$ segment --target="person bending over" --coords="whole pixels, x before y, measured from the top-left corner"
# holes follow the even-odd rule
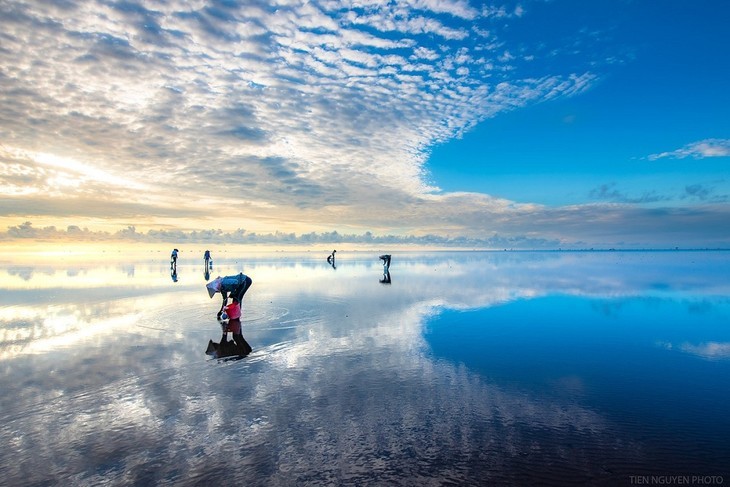
[[[218,277],[206,285],[210,298],[212,298],[216,292],[220,292],[222,296],[222,304],[220,309],[217,314],[217,317],[220,318],[224,309],[228,303],[228,299],[229,295],[235,302],[242,303],[244,295],[252,284],[252,279],[246,275],[241,273],[233,276]]]

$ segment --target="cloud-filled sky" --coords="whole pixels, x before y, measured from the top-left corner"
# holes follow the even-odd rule
[[[132,226],[143,235],[149,231],[197,232],[220,229],[225,235],[279,232],[430,236],[488,241],[496,238],[570,246],[730,246],[730,93],[730,36],[725,29],[730,7],[726,2],[552,1],[480,2],[432,0],[384,1],[32,1],[0,1],[0,227],[56,227],[62,236],[70,226],[114,233]],[[4,231],[2,239],[16,238],[18,232]]]

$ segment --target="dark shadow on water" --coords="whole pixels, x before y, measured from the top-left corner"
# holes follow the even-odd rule
[[[221,342],[214,342],[210,339],[205,353],[212,358],[225,361],[239,360],[246,357],[250,353],[242,353],[239,349],[238,345],[233,341],[225,340],[221,340]]]
[[[241,328],[240,319],[232,319],[228,320],[220,320],[222,331],[221,341],[215,342],[210,339],[205,353],[213,358],[222,359],[238,359],[243,358],[252,352],[252,348],[240,332]],[[228,333],[233,334],[233,340],[228,340]]]

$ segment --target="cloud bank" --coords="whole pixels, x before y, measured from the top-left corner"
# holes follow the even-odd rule
[[[442,235],[431,233],[416,235],[375,234],[369,230],[363,233],[342,233],[337,231],[300,233],[279,231],[268,233],[249,231],[241,228],[231,231],[216,229],[186,231],[182,230],[156,229],[140,232],[133,225],[113,232],[92,230],[72,224],[64,229],[53,226],[37,227],[30,222],[8,227],[6,231],[0,233],[0,243],[44,242],[49,243],[99,242],[158,243],[180,245],[187,244],[232,245],[239,244],[273,246],[302,246],[344,244],[357,247],[380,248],[391,246],[511,250],[562,250],[662,248],[680,247],[669,243],[658,246],[650,237],[656,233],[670,235],[675,243],[682,242],[682,248],[730,248],[730,242],[723,227],[718,223],[727,216],[723,208],[691,210],[683,209],[664,209],[628,211],[620,207],[610,213],[599,209],[579,208],[560,210],[544,215],[530,215],[530,221],[539,231],[534,235],[518,233],[524,223],[510,221],[502,227],[504,232],[484,236]],[[574,234],[586,234],[587,240],[567,240],[549,229],[555,219],[576,220],[569,229]],[[595,218],[598,212],[603,212],[603,221],[595,221],[586,231],[580,226],[581,216]],[[624,237],[632,239],[615,241],[612,232],[616,224],[624,227]],[[715,228],[715,232],[707,232],[706,227]],[[680,227],[674,227],[675,222],[681,222]]]

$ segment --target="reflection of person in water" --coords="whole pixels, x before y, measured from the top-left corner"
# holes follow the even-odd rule
[[[379,282],[383,284],[391,284],[391,277],[390,273],[388,269],[384,269],[384,272],[383,277]]]
[[[231,332],[233,336],[233,341],[237,348],[238,355],[247,355],[252,352],[252,348],[242,335],[240,318],[231,318],[228,322],[227,327],[224,331],[223,335],[221,339],[222,342],[227,341],[227,333]]]
[[[236,357],[241,358],[244,356],[239,354],[238,347],[235,342],[226,340],[225,339],[218,343],[211,341],[210,339],[205,353],[215,358],[220,359],[230,357]]]
[[[173,282],[177,282],[178,280],[177,274],[177,270],[175,265],[172,265],[171,268],[171,278]]]
[[[234,302],[242,303],[244,295],[252,284],[252,279],[241,272],[240,274],[234,276],[218,277],[206,285],[210,297],[211,299],[216,292],[220,292],[222,296],[222,304],[217,316],[220,318],[227,304],[229,293]]]
[[[215,352],[215,355],[219,358],[232,355],[245,356],[252,352],[252,348],[244,338],[241,331],[241,309],[240,304],[235,298],[232,303],[225,306],[221,319],[221,325],[223,332],[220,343],[216,344],[210,340],[207,353]],[[228,341],[227,336],[229,332],[233,334],[233,342]]]

